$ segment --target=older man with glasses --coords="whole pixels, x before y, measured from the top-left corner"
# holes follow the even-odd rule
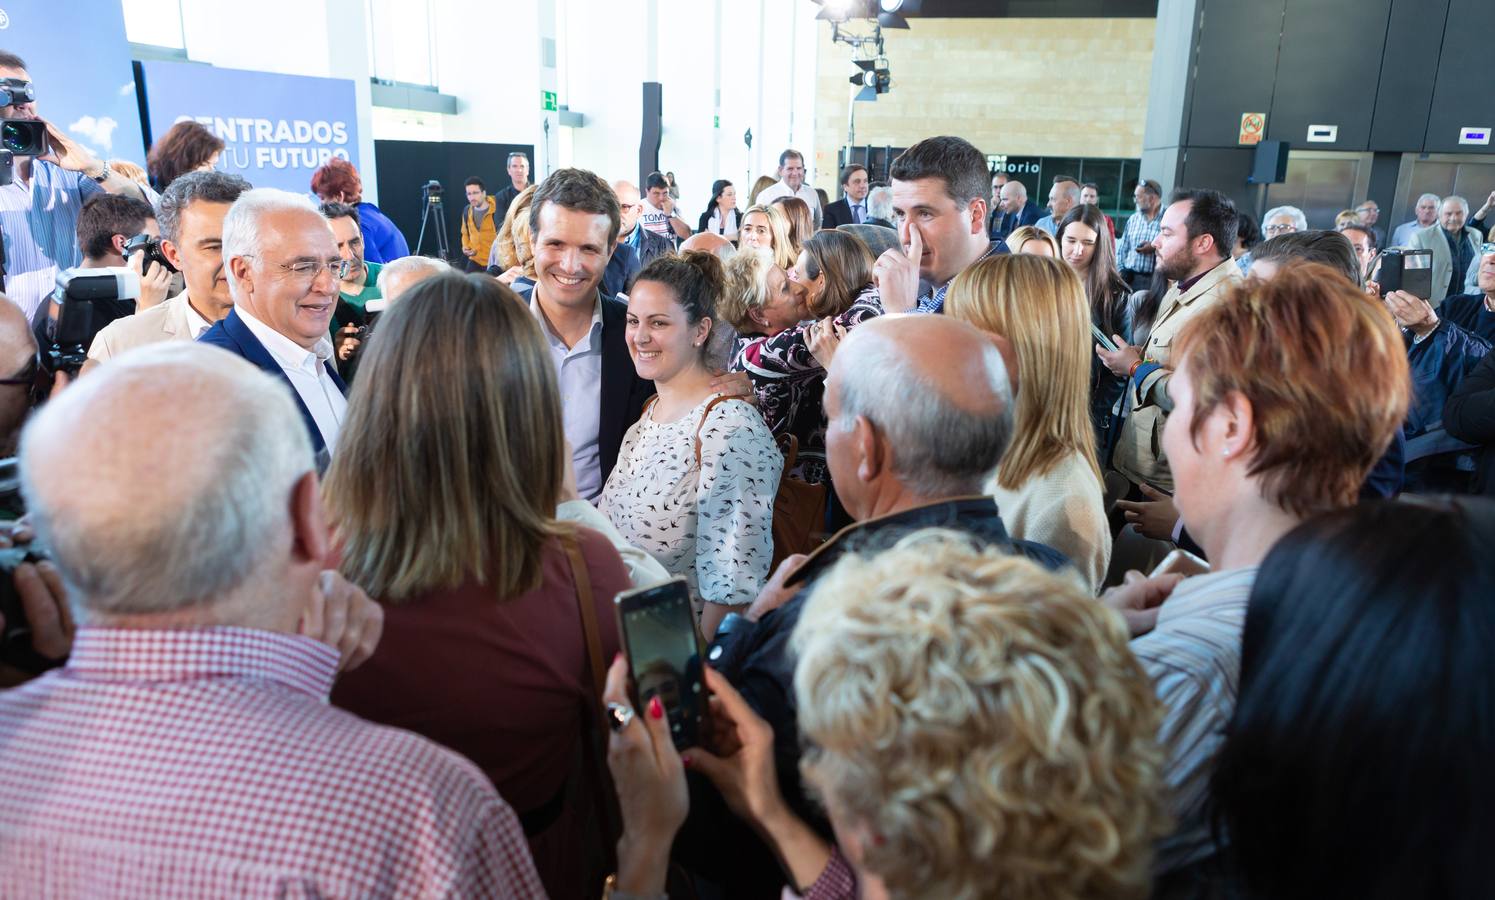
[[[346,414],[346,387],[332,366],[333,350],[328,333],[342,281],[352,265],[340,255],[332,227],[314,203],[304,196],[264,187],[243,193],[230,209],[224,221],[222,253],[234,310],[201,337],[200,342],[222,347],[289,383],[318,456],[325,460],[335,446],[339,429]]]

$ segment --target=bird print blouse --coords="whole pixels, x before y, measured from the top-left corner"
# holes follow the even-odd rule
[[[630,544],[650,553],[673,575],[684,576],[696,600],[729,605],[750,604],[767,581],[773,552],[772,511],[784,459],[759,411],[743,400],[727,400],[707,409],[715,394],[673,423],[654,420],[654,403],[625,434],[617,463],[604,488],[599,507]],[[698,434],[700,443],[699,466],[694,452]]]

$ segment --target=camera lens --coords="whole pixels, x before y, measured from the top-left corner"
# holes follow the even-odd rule
[[[28,136],[26,132],[19,124],[7,121],[0,125],[0,148],[15,152],[24,150],[28,142]]]

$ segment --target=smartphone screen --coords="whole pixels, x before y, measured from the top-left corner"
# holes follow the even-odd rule
[[[1119,349],[1115,342],[1092,322],[1091,327],[1092,334],[1096,341],[1110,352],[1114,352]]]
[[[686,581],[677,578],[658,586],[620,593],[615,600],[620,617],[621,629],[636,693],[637,710],[644,715],[651,699],[657,696],[664,706],[675,746],[682,749],[699,743],[699,727],[705,700],[702,667],[702,652]]]

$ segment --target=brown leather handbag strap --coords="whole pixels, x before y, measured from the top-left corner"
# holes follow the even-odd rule
[[[720,395],[714,398],[707,404],[700,421],[694,434],[694,457],[699,470],[702,463],[702,447],[700,435],[712,410],[721,403],[738,398],[731,396]]]
[[[606,669],[596,617],[594,596],[588,571],[580,547],[578,536],[574,532],[563,536],[562,540],[572,572],[588,654],[589,666],[593,680],[595,705],[600,716],[605,685]]]

